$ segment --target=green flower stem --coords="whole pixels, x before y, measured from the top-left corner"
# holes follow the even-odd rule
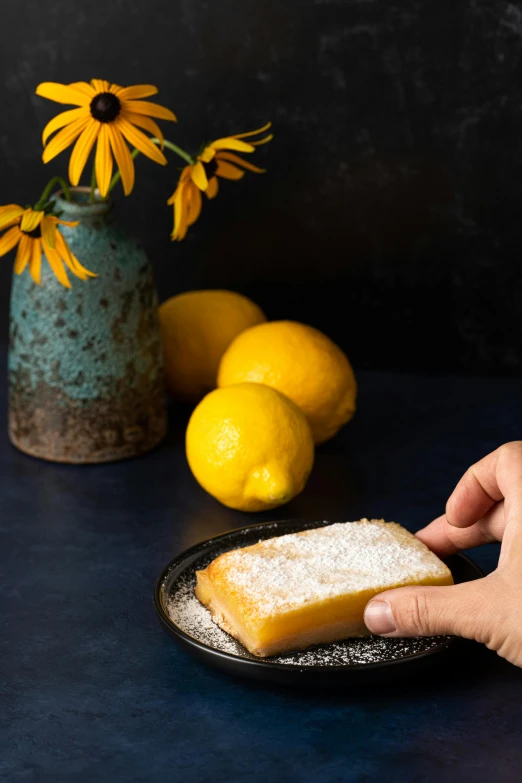
[[[193,165],[195,162],[193,158],[181,148],[168,140],[164,140],[164,146],[174,152],[179,156],[185,160],[189,165]],[[160,144],[159,140],[155,138],[152,138],[151,141],[156,144]]]
[[[66,182],[61,176],[54,176],[48,183],[34,208],[37,211],[43,208],[47,203],[51,193],[56,184],[60,184],[61,186],[67,201],[71,202],[71,196],[68,184]]]
[[[177,145],[168,140],[164,140],[163,144],[168,149],[174,152],[183,159],[190,165],[194,165],[195,161],[190,155]],[[107,196],[109,196],[111,192],[121,178],[120,172],[118,170],[112,178],[108,190]],[[158,146],[161,146],[162,142],[157,138],[154,137],[149,140]],[[132,159],[135,159],[139,153],[140,150],[134,149],[131,154]]]

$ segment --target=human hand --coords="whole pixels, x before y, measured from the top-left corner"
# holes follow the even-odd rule
[[[382,593],[369,602],[365,611],[365,622],[370,631],[376,634],[393,637],[451,634],[482,642],[512,663],[522,667],[522,440],[504,445],[469,468],[457,485],[446,505],[446,513],[416,534],[432,550],[441,557],[492,541],[502,541],[501,552],[497,569],[488,576],[478,580],[447,587],[404,587]]]

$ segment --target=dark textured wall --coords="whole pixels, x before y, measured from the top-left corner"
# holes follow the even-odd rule
[[[3,0],[0,60],[0,203],[34,201],[51,173],[65,170],[66,154],[46,167],[40,164],[40,134],[45,122],[60,108],[34,96],[34,86],[41,80],[75,81],[95,76],[126,84],[149,81],[160,86],[159,99],[178,112],[179,123],[170,134],[183,145],[196,149],[200,141],[274,121],[277,139],[257,154],[270,173],[225,185],[183,244],[170,244],[171,213],[164,203],[174,187],[176,162],[167,170],[140,159],[135,193],[117,206],[122,219],[142,239],[155,264],[162,298],[190,287],[231,287],[253,296],[272,317],[291,317],[318,325],[342,344],[358,366],[507,373],[520,373],[522,365],[520,214],[522,190],[522,99],[521,95],[522,5],[498,0],[217,0],[110,0],[106,2]],[[2,260],[3,335],[11,260]]]

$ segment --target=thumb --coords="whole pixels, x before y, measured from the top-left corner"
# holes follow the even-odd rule
[[[391,590],[378,595],[367,604],[364,616],[365,625],[374,634],[393,637],[424,636],[445,634],[456,635],[480,641],[487,636],[489,631],[488,622],[493,613],[486,611],[492,600],[491,594],[487,595],[486,578],[474,581],[446,587],[406,587]]]

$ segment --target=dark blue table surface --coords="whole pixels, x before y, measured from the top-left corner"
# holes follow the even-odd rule
[[[229,678],[193,660],[161,629],[152,605],[153,582],[165,563],[177,552],[212,535],[256,521],[293,517],[313,519],[383,516],[417,529],[442,511],[449,492],[468,465],[502,443],[522,435],[522,380],[428,378],[360,373],[360,404],[356,418],[336,439],[318,449],[315,468],[305,492],[287,506],[268,514],[248,516],[225,509],[202,491],[191,476],[184,457],[183,438],[187,410],[173,408],[170,436],[164,445],[142,459],[105,466],[73,467],[38,462],[15,451],[3,437],[0,446],[0,476],[1,724],[0,776],[10,783],[30,781],[81,783],[192,781],[268,783],[395,780],[400,781],[518,781],[522,779],[522,672],[474,643],[457,671],[441,670],[418,682],[405,681],[359,690],[311,692],[272,687]],[[474,558],[487,571],[494,569],[499,549],[493,546],[475,551]]]

